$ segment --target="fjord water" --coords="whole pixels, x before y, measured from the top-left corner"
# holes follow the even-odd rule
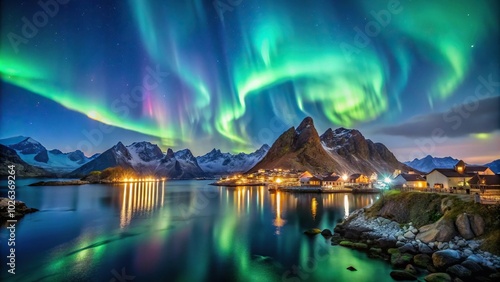
[[[6,264],[8,230],[1,227],[1,281],[131,281],[232,281],[375,281],[392,281],[389,275],[391,268],[386,262],[370,259],[364,253],[332,245],[320,235],[309,237],[303,234],[304,230],[315,227],[333,229],[337,222],[353,211],[374,202],[376,195],[271,193],[264,187],[248,187],[230,188],[209,186],[207,181],[182,181],[49,187],[22,186],[40,180],[24,180],[17,183],[16,198],[41,211],[27,215],[16,225],[16,275],[8,274]],[[0,196],[7,196],[6,184],[2,183]],[[352,265],[359,271],[349,272],[346,268]]]

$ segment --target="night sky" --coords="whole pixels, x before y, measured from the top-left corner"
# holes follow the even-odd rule
[[[247,0],[195,1],[92,1],[42,0],[43,6],[34,1],[1,1],[1,31],[0,64],[1,88],[0,138],[22,135],[34,137],[49,149],[57,148],[66,151],[81,149],[88,155],[105,150],[120,141],[127,145],[135,141],[150,141],[159,144],[164,150],[190,148],[196,156],[215,148],[230,152],[253,151],[265,143],[271,144],[287,128],[298,125],[305,116],[313,116],[320,135],[329,127],[356,128],[373,141],[385,143],[401,162],[426,155],[457,157],[472,163],[484,163],[500,157],[500,140],[499,9],[497,1],[452,0],[448,1],[343,1]]]

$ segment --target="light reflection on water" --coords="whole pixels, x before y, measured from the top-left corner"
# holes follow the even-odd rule
[[[297,278],[306,281],[315,281],[332,279],[336,281],[365,281],[378,276],[380,281],[391,281],[389,276],[390,266],[385,263],[368,259],[366,254],[332,245],[319,235],[311,239],[301,233],[305,230],[313,227],[333,229],[337,221],[342,219],[355,209],[368,205],[372,202],[374,195],[328,194],[293,194],[281,192],[271,193],[264,187],[247,187],[229,188],[208,186],[206,181],[168,181],[147,183],[129,183],[117,185],[91,185],[60,187],[18,187],[17,198],[27,202],[30,206],[43,208],[40,212],[27,216],[20,222],[16,232],[19,275],[13,281],[38,280],[44,278],[48,281],[79,280],[109,281],[114,278],[111,272],[114,268],[119,274],[124,267],[127,274],[136,276],[135,281],[196,281],[277,281]],[[359,271],[351,273],[344,268],[353,264]],[[288,272],[295,267],[304,270],[300,273]],[[3,243],[7,233],[3,228],[0,233]],[[7,254],[3,244],[0,249],[2,257]],[[309,270],[311,262],[315,262],[313,272]],[[5,273],[0,273],[0,281],[7,277]],[[6,190],[0,190],[0,195],[5,196]]]
[[[124,183],[120,185],[121,189],[120,188],[119,198],[121,198],[120,225],[122,229],[129,225],[134,214],[149,213],[159,208],[163,207],[165,194],[165,181],[160,182],[156,181],[154,182],[144,182]]]

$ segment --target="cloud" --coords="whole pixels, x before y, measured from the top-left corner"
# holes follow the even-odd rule
[[[445,112],[433,113],[415,116],[400,124],[381,128],[377,130],[377,133],[381,133],[389,135],[410,137],[411,138],[432,136],[436,130],[443,132],[445,136],[452,137],[461,137],[481,133],[490,133],[500,129],[500,96],[491,97],[480,100],[472,96],[465,100],[464,103],[453,107]]]

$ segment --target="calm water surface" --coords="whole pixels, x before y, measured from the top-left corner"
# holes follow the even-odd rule
[[[370,259],[363,253],[332,245],[320,235],[310,238],[302,234],[304,230],[315,227],[333,229],[337,222],[356,209],[366,206],[375,200],[376,195],[269,193],[265,187],[228,188],[209,186],[207,181],[175,181],[113,185],[93,185],[50,187],[36,187],[22,186],[39,180],[18,180],[17,199],[25,201],[29,206],[39,208],[39,212],[25,216],[16,226],[16,275],[9,274],[5,265],[7,250],[6,240],[8,233],[4,226],[1,230],[1,281],[127,281],[126,278],[136,281],[393,281],[389,275],[391,268],[387,263]],[[1,185],[0,195],[4,197],[7,193],[5,180]],[[351,265],[359,270],[353,273],[345,269]]]

